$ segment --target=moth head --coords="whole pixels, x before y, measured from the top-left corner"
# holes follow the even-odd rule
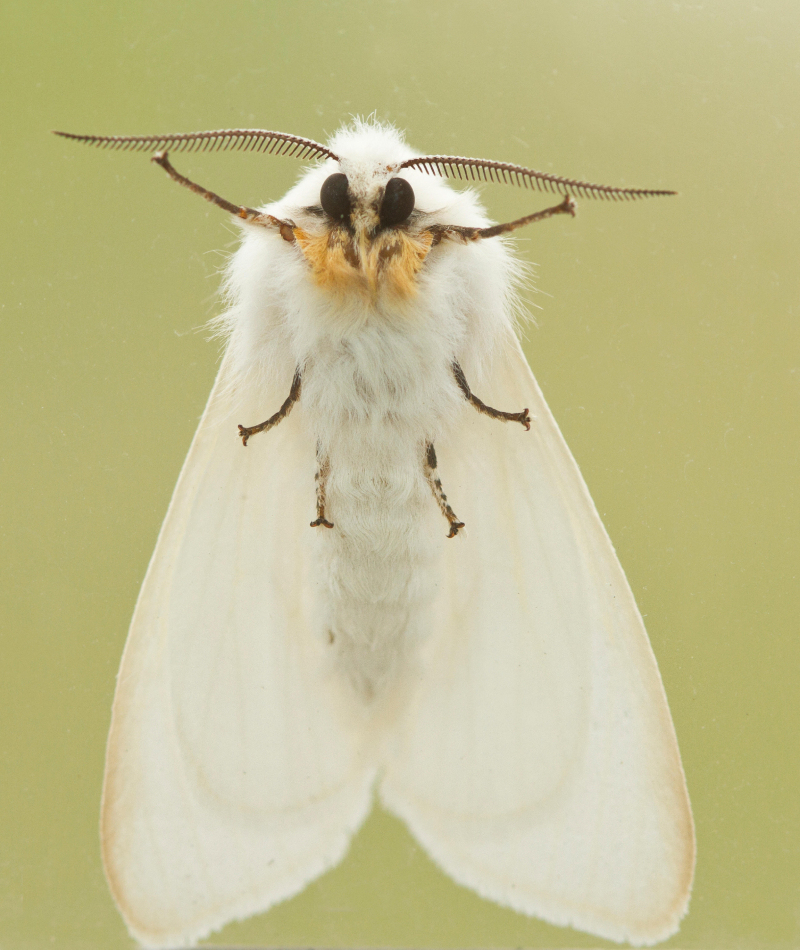
[[[393,128],[372,122],[358,121],[335,134],[329,143],[331,150],[338,155],[337,162],[326,162],[326,176],[320,189],[319,202],[328,219],[335,224],[375,234],[385,229],[409,225],[416,203],[414,189],[409,179],[417,174],[403,171],[402,162],[414,154],[405,144],[401,135]]]
[[[326,175],[319,189],[319,205],[304,209],[308,217],[300,214],[295,232],[297,244],[309,264],[314,281],[321,287],[336,293],[357,292],[369,298],[385,293],[401,297],[413,296],[416,288],[416,277],[432,245],[431,236],[420,227],[415,209],[415,192],[409,181],[385,165],[357,166],[341,161],[339,166],[351,171],[338,170]]]
[[[148,136],[101,136],[56,133],[103,148],[156,152],[153,157],[175,180],[248,223],[277,230],[285,241],[296,244],[308,263],[313,281],[336,292],[358,290],[373,296],[381,292],[407,297],[416,291],[416,279],[431,249],[448,240],[464,243],[490,239],[554,214],[575,214],[574,197],[626,200],[676,193],[664,190],[620,188],[570,179],[503,162],[455,156],[414,155],[395,129],[376,122],[356,120],[324,145],[295,135],[263,130],[228,130]],[[235,149],[323,160],[322,165],[310,170],[275,209],[280,216],[233,204],[177,173],[169,162],[167,151],[219,150]],[[440,179],[504,183],[555,194],[561,203],[504,224],[485,226],[485,222],[461,222],[441,218],[455,206],[453,194]]]
[[[414,155],[396,130],[373,123],[358,123],[334,135],[328,146],[338,156],[306,174],[280,204],[297,224],[297,242],[310,267],[312,277],[318,285],[335,293],[361,293],[370,298],[384,294],[405,297],[415,294],[418,274],[434,241],[426,229],[428,209],[451,205],[455,196],[442,182],[424,181],[418,172],[402,168],[403,162]],[[418,208],[417,184],[422,184],[422,209]]]
[[[334,225],[354,228],[356,222],[363,218],[366,225],[376,230],[399,226],[407,223],[415,207],[415,195],[411,184],[404,178],[397,176],[390,177],[385,184],[364,194],[352,193],[348,176],[342,172],[335,172],[326,178],[320,190],[320,207]]]

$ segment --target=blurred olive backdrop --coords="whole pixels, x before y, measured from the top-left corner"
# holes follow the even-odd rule
[[[49,135],[50,128],[97,133],[147,133],[255,126],[323,139],[352,114],[373,112],[400,125],[418,150],[491,157],[603,183],[679,189],[681,197],[620,205],[583,201],[576,220],[554,219],[520,233],[520,253],[539,266],[526,345],[531,362],[597,502],[644,614],[674,716],[697,824],[698,867],[690,913],[670,947],[796,947],[800,941],[800,834],[797,598],[798,496],[798,225],[800,10],[796,2],[589,0],[366,0],[359,2],[76,0],[70,3],[10,2],[4,7],[0,63],[3,83],[2,374],[2,780],[0,784],[0,947],[122,948],[131,944],[105,886],[96,833],[104,748],[115,676],[133,606],[180,467],[215,374],[219,351],[198,329],[218,311],[219,270],[236,239],[226,216],[175,185],[144,156],[97,152]],[[215,942],[265,946],[592,947],[601,940],[539,923],[482,901],[438,872],[399,822],[376,811],[342,865],[269,914],[226,928]],[[253,205],[282,195],[300,170],[292,159],[230,154],[183,157],[177,167],[235,201]],[[544,199],[512,188],[484,185],[484,199],[501,221],[545,206]]]

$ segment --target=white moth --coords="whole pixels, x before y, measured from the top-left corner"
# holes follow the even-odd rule
[[[618,941],[650,945],[674,933],[687,907],[695,860],[692,817],[676,740],[658,669],[628,583],[577,468],[521,352],[514,331],[515,284],[520,269],[500,235],[537,218],[575,211],[571,194],[619,199],[660,193],[578,183],[503,163],[439,156],[417,157],[391,127],[357,121],[324,146],[295,136],[255,130],[144,137],[71,136],[97,145],[150,150],[172,177],[239,217],[244,235],[227,273],[229,308],[219,321],[228,341],[221,369],[180,477],[138,600],[118,680],[108,747],[102,814],[102,847],[110,887],[133,937],[149,948],[192,944],[229,921],[259,912],[295,894],[342,859],[377,794],[449,876],[483,896],[517,911]],[[232,146],[322,159],[280,201],[259,211],[235,206],[177,174],[163,150]],[[492,228],[474,193],[448,187],[448,175],[538,185],[564,198],[545,212]]]

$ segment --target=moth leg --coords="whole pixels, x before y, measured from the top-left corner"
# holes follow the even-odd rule
[[[279,410],[272,416],[264,422],[252,427],[237,426],[244,446],[247,446],[248,439],[253,435],[271,429],[286,417],[299,397],[301,388],[301,373],[299,367],[295,372],[289,394]]]
[[[332,528],[335,526],[325,518],[326,492],[327,479],[330,471],[330,460],[326,457],[320,458],[319,447],[318,445],[318,455],[319,465],[317,473],[315,474],[316,490],[316,508],[317,516],[316,520],[310,523],[311,527],[323,526],[327,528]]]
[[[576,215],[576,201],[569,195],[565,195],[563,201],[559,204],[516,220],[484,228],[449,225],[434,225],[427,229],[433,236],[432,247],[446,239],[456,240],[464,243],[487,239],[511,232],[523,226],[561,214]]]
[[[454,376],[459,387],[467,400],[480,412],[496,419],[520,422],[529,431],[531,420],[527,407],[521,412],[514,413],[497,410],[488,406],[472,393],[461,368],[458,362],[453,362],[452,367]]]
[[[163,168],[173,180],[233,215],[254,224],[269,228],[277,229],[280,233],[282,238],[289,243],[294,243],[295,239],[293,223],[289,221],[283,221],[271,215],[264,215],[257,210],[244,206],[235,205],[213,192],[190,180],[176,171],[169,161],[167,152],[159,151],[154,154],[151,161]]]
[[[464,527],[464,523],[460,522],[448,502],[437,473],[437,460],[433,444],[429,442],[426,450],[424,470],[426,478],[442,513],[449,523],[450,529],[448,538],[455,537],[460,529]]]

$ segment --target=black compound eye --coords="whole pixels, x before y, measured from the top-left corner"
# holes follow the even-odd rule
[[[330,217],[337,221],[348,220],[351,212],[351,203],[348,191],[348,180],[346,175],[342,173],[336,173],[329,176],[322,185],[320,196],[320,202],[323,209]]]
[[[408,181],[398,176],[389,180],[386,186],[380,209],[380,222],[383,227],[398,225],[406,220],[414,210],[415,198],[413,190]]]

